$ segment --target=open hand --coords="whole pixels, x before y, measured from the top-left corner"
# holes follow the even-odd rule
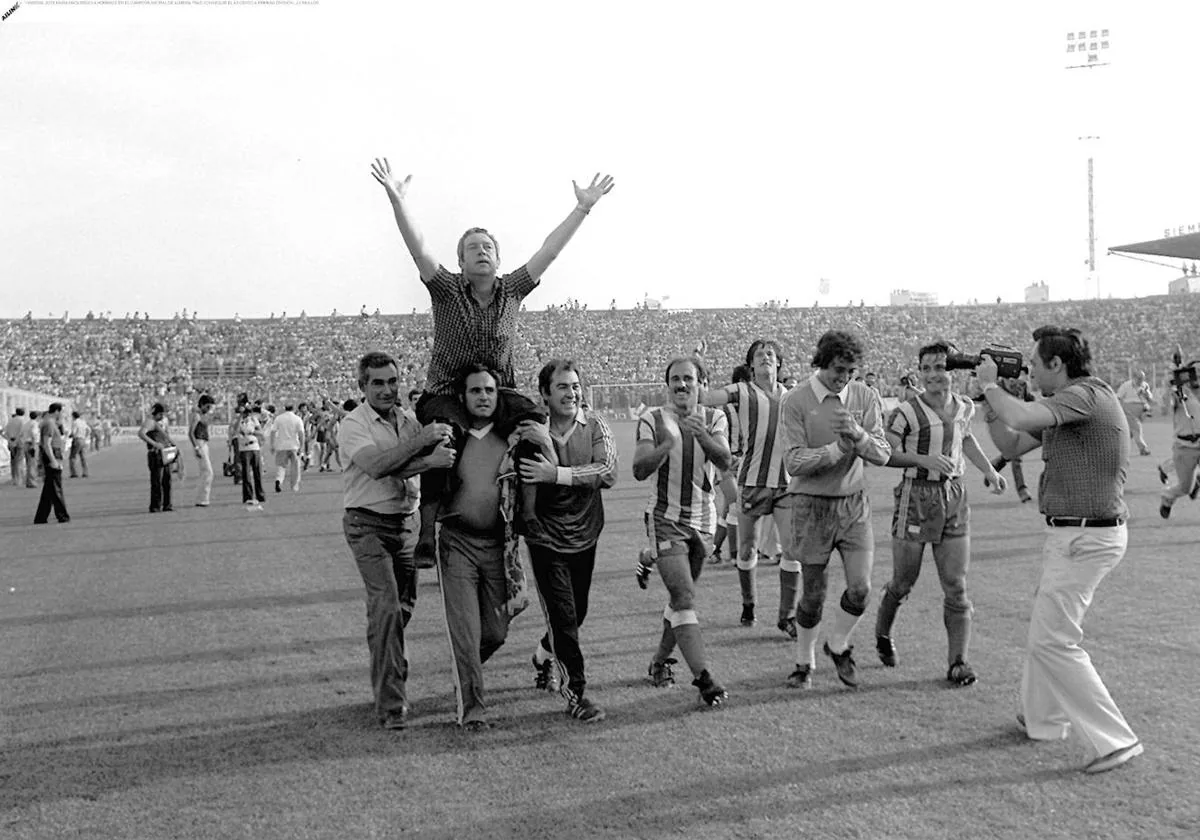
[[[612,177],[608,175],[602,176],[597,172],[588,188],[582,188],[573,180],[572,182],[577,200],[580,206],[589,209],[597,203],[601,197],[609,192],[615,184]]]
[[[392,174],[387,158],[379,159],[377,158],[371,167],[372,175],[388,192],[390,197],[399,200],[405,197],[412,175],[408,175],[402,180]]]

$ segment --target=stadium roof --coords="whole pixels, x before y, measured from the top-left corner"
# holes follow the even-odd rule
[[[1160,256],[1171,258],[1200,260],[1200,233],[1192,233],[1179,236],[1131,244],[1109,248],[1110,252],[1119,252]]]

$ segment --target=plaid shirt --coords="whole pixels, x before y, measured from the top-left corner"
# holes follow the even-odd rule
[[[499,386],[516,387],[512,353],[521,302],[538,284],[523,265],[511,274],[496,278],[492,301],[482,307],[473,294],[469,282],[460,274],[454,274],[441,265],[426,285],[431,296],[434,336],[426,389],[435,394],[454,394],[454,378],[461,368],[472,362],[483,362],[500,374]]]

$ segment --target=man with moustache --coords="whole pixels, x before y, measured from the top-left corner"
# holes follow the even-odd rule
[[[678,645],[704,703],[719,707],[729,696],[723,685],[712,676],[695,606],[695,583],[711,550],[711,539],[716,527],[715,487],[718,470],[727,469],[731,463],[726,418],[723,411],[699,405],[700,392],[707,375],[702,362],[695,356],[674,358],[667,366],[665,377],[670,397],[668,405],[647,410],[638,420],[633,475],[638,482],[655,477],[645,513],[649,546],[642,555],[655,562],[670,597],[663,614],[661,642],[648,667],[651,685],[666,688],[674,685],[672,652]]]
[[[460,274],[449,272],[433,255],[411,217],[408,190],[412,175],[402,179],[392,174],[387,158],[373,162],[372,175],[386,190],[400,233],[430,294],[434,327],[433,343],[425,391],[417,406],[417,417],[423,422],[439,420],[466,428],[472,424],[454,390],[455,375],[462,366],[479,361],[497,372],[501,403],[496,418],[498,432],[507,437],[519,416],[537,410],[537,405],[516,391],[512,354],[521,301],[537,287],[544,272],[572,238],[596,203],[613,188],[613,178],[597,174],[586,188],[573,183],[577,204],[528,261],[510,274],[497,276],[500,260],[498,240],[484,228],[470,228],[460,238],[457,251]],[[419,565],[432,565],[435,551],[434,526],[445,489],[445,475],[427,474],[422,480],[421,533],[417,551]],[[536,490],[531,489],[523,495],[527,510],[523,515],[528,532],[537,532],[536,520],[530,514],[535,503]]]
[[[856,335],[835,329],[821,335],[812,362],[817,372],[790,392],[782,410],[786,469],[791,478],[788,489],[794,494],[792,549],[801,562],[802,590],[797,616],[796,668],[786,680],[790,688],[811,689],[816,644],[826,594],[829,559],[834,549],[842,556],[846,585],[823,648],[834,663],[840,682],[853,689],[859,685],[850,637],[863,615],[869,595],[874,546],[864,464],[886,465],[892,451],[884,435],[880,394],[860,381],[851,381],[865,351]]]

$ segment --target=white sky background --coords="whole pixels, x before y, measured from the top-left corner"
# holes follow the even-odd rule
[[[313,314],[424,310],[429,302],[368,164],[378,155],[412,178],[413,214],[439,257],[453,268],[457,237],[467,226],[484,225],[499,236],[504,269],[515,269],[575,205],[570,182],[608,171],[617,181],[528,301],[531,310],[576,298],[592,307],[632,306],[648,293],[674,307],[735,307],[776,298],[796,305],[886,302],[894,287],[936,292],[942,301],[1021,299],[1026,283],[1047,281],[1053,300],[1097,295],[1087,276],[1086,158],[1095,155],[1099,285],[1102,296],[1160,295],[1179,272],[1105,254],[1107,246],[1161,237],[1164,228],[1200,223],[1194,105],[1200,2],[1041,2],[979,3],[625,2],[320,2],[317,6],[33,5],[29,0],[0,26],[0,317],[142,310],[159,319],[185,307],[207,317]],[[1110,28],[1113,66],[1065,71],[1067,30]],[[819,278],[831,279],[830,295],[818,295]],[[1090,148],[1076,138],[1102,135]]]

